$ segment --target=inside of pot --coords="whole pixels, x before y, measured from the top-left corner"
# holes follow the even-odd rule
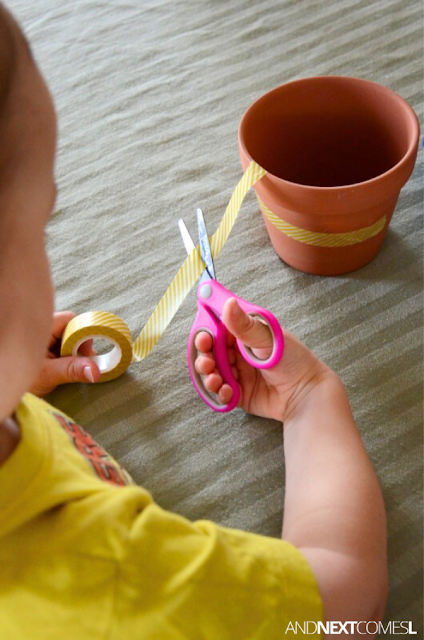
[[[400,111],[399,104],[385,94],[373,94],[373,90],[354,90],[350,87],[340,88],[324,84],[320,87],[297,86],[293,83],[268,94],[252,106],[245,116],[242,134],[246,148],[253,159],[275,176],[294,183],[322,187],[332,187],[364,182],[384,173],[396,165],[407,152],[410,141],[407,118]]]

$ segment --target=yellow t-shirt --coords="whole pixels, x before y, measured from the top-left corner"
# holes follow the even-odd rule
[[[9,640],[192,640],[271,640],[298,636],[291,631],[299,623],[322,620],[322,605],[314,577],[305,559],[293,546],[284,541],[222,527],[208,521],[191,522],[156,505],[147,491],[134,485],[129,477],[86,432],[61,412],[39,399],[26,394],[15,414],[21,429],[21,440],[13,453],[0,468],[0,637]]]

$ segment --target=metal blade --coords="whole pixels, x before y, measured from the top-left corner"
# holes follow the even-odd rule
[[[187,228],[187,227],[182,219],[179,219],[178,224],[183,241],[186,250],[188,255],[195,249],[195,245]]]
[[[197,220],[199,236],[200,246],[201,255],[202,259],[206,266],[206,270],[210,278],[216,280],[215,272],[214,267],[210,245],[205,222],[202,210],[198,207],[196,211],[197,215]]]

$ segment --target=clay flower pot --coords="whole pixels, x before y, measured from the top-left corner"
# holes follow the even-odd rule
[[[244,170],[252,159],[269,172],[254,187],[275,252],[286,262],[300,271],[321,275],[336,275],[356,270],[371,261],[381,248],[401,189],[411,175],[415,163],[419,138],[419,124],[414,111],[406,101],[389,89],[372,82],[352,77],[323,76],[297,80],[281,86],[264,95],[251,105],[242,118],[239,129],[239,147]]]

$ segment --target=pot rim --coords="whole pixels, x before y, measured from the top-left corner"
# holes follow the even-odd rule
[[[255,160],[247,150],[244,140],[244,129],[246,125],[246,121],[252,109],[261,102],[265,102],[271,95],[295,84],[309,84],[324,80],[337,81],[341,80],[358,84],[366,84],[371,85],[379,90],[389,94],[396,99],[405,113],[409,116],[409,120],[412,126],[411,142],[405,154],[395,165],[383,173],[364,181],[345,185],[325,186],[308,185],[290,181],[275,175],[267,170],[266,176],[279,183],[287,184],[292,188],[321,192],[328,191],[347,191],[356,188],[375,184],[390,178],[392,174],[398,173],[400,168],[406,165],[417,152],[420,134],[420,128],[418,118],[413,108],[404,98],[388,87],[372,81],[352,76],[324,75],[322,76],[312,76],[293,80],[278,86],[263,94],[248,107],[241,119],[238,130],[238,139],[240,147],[243,153],[249,160]]]

